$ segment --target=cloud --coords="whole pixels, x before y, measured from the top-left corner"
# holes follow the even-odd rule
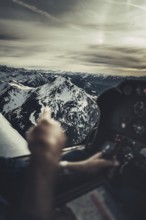
[[[35,6],[39,4],[34,5],[26,3],[20,0],[12,0],[10,1],[16,4],[33,12],[45,18],[49,21],[51,20],[52,21],[54,26],[57,25],[65,26],[72,29],[79,31],[82,31],[82,28],[77,27],[77,26],[72,24],[72,23],[65,21],[61,18],[58,18],[53,15],[50,13],[37,7],[38,6]],[[45,5],[46,4],[42,5],[45,6]],[[51,12],[54,13],[54,12],[55,11]],[[60,11],[59,15],[61,13]],[[57,8],[59,7],[58,5]],[[67,13],[67,8],[66,11]]]
[[[97,67],[100,66],[108,67],[109,69],[112,68],[131,69],[136,70],[146,70],[146,62],[145,64],[146,56],[145,49],[136,48],[136,47],[131,48],[116,46],[118,47],[113,46],[113,47],[108,46],[104,46],[90,45],[86,50],[81,53],[78,53],[77,56],[71,57],[74,59],[79,60],[85,64],[83,65],[88,65]]]
[[[0,45],[1,47],[0,56],[6,57],[21,58],[25,59],[26,57],[30,59],[30,57],[31,57],[35,56],[34,57],[40,53],[44,53],[46,52],[45,47],[44,45],[44,47],[41,45],[36,44],[28,45],[24,43],[20,45],[16,43],[17,44],[13,44],[13,45],[8,43],[6,46],[6,44],[2,45]],[[29,55],[28,53],[29,50]]]
[[[135,4],[131,2],[128,1],[124,2],[120,2],[112,0],[107,0],[108,3],[120,5],[124,5],[133,7],[137,9],[139,9],[143,11],[146,11],[146,7],[141,5],[142,4],[138,5],[140,4]]]
[[[33,12],[34,12],[40,15],[52,20],[56,22],[60,22],[60,20],[56,18],[47,12],[40,9],[33,5],[31,5],[19,0],[11,0],[12,2],[21,6],[32,11]]]
[[[25,66],[47,67],[50,69],[57,69],[77,71],[98,72],[103,69],[107,69],[107,71],[120,69],[124,71],[146,71],[145,65],[146,55],[146,22],[146,14],[144,10],[134,6],[127,6],[122,0],[116,1],[119,3],[114,5],[115,1],[99,0],[49,0],[45,1],[41,0],[0,0],[3,1],[0,11],[0,59],[0,63],[15,66]],[[145,7],[143,0],[135,0],[135,5],[140,5],[140,7]]]
[[[82,4],[80,3],[87,4],[85,3],[89,1],[87,0],[83,0],[85,1],[79,0],[49,0],[45,1],[41,0],[25,0],[25,3],[37,6],[37,8],[42,9],[40,10],[46,11],[52,15],[57,16],[55,17],[60,17],[62,14],[63,16],[71,12],[73,12],[79,9],[78,5],[79,6]],[[24,3],[24,0],[23,1]]]
[[[7,40],[8,41],[13,40],[11,41],[15,40],[17,40],[21,39],[17,36],[13,36],[8,34],[3,34],[5,33],[1,34],[0,35],[0,41],[3,40]]]

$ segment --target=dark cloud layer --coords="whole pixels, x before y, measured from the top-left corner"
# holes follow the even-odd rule
[[[45,1],[39,0],[26,0],[25,2],[32,5],[37,5],[37,7],[52,14],[53,15],[60,15],[65,14],[71,11],[73,11],[77,4],[78,4],[79,0],[49,0]],[[83,0],[85,1],[87,0]]]
[[[139,73],[146,74],[146,66],[145,62],[146,58],[146,22],[146,2],[142,0],[127,0],[123,1],[105,0],[33,0],[0,0],[0,64],[28,67],[32,66],[56,69],[92,72],[107,72],[111,70],[115,73],[118,71],[125,73]]]
[[[104,64],[108,67],[109,66],[125,68],[132,68],[142,70],[142,69],[145,70],[146,68],[146,61],[145,63],[146,57],[146,51],[145,49],[129,48],[129,49],[122,47],[123,48],[117,47],[96,47],[96,45],[91,45],[83,54],[79,54],[78,57],[81,61],[89,63],[92,65]]]
[[[2,33],[4,34],[0,34],[0,40],[16,40],[21,39],[19,37],[10,35],[11,34],[6,34]]]

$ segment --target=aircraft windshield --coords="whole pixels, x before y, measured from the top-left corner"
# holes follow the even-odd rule
[[[67,134],[69,142],[66,146],[72,146],[82,143],[93,128],[98,123],[100,114],[96,101],[98,96],[107,89],[117,85],[123,80],[123,76],[129,78],[140,76],[144,79],[146,75],[146,0],[49,0],[45,1],[39,0],[1,0],[0,13],[0,86],[1,112],[12,125],[17,130],[25,137],[25,133],[31,125],[36,123],[35,122],[45,105],[51,107],[52,117],[60,121]]]

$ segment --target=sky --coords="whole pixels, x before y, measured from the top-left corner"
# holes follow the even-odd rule
[[[57,70],[78,72],[99,73],[122,75],[136,75],[134,76],[146,75],[146,0],[21,0],[0,0],[0,65],[38,69]]]

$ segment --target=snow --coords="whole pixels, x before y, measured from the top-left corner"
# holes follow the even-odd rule
[[[32,90],[33,88],[34,87],[23,86],[25,85],[18,83],[20,84],[15,84],[18,82],[14,83],[9,83],[9,85],[14,86],[12,87],[17,88],[23,90]]]
[[[11,110],[15,109],[20,106],[25,102],[27,95],[27,93],[24,93],[20,91],[19,94],[18,92],[16,97],[15,95],[16,93],[15,92],[11,92],[10,97],[9,95],[9,102],[6,104],[5,105],[3,109],[3,110],[6,114],[8,111],[13,111]],[[6,102],[8,99],[7,97],[5,100]]]
[[[35,110],[33,113],[32,112],[29,118],[29,119],[33,125],[36,125],[36,120],[34,114],[35,114]]]
[[[16,91],[12,89],[8,94],[8,97],[5,98],[5,104],[3,108],[3,111],[6,113],[15,109],[21,106],[26,100],[28,96],[28,91],[30,90],[19,90],[16,94]]]
[[[39,79],[41,76],[37,77],[36,72],[35,74],[32,70],[31,75],[24,71],[24,74],[20,73],[16,71],[13,77],[11,75],[10,78],[14,82],[9,82],[9,88],[3,95],[2,108],[3,106],[3,112],[8,113],[8,119],[13,121],[14,125],[17,124],[17,128],[24,134],[31,124],[36,125],[36,120],[39,116],[43,110],[44,106],[48,105],[51,109],[53,117],[61,122],[64,128],[68,133],[68,138],[71,144],[75,144],[81,142],[86,136],[97,121],[98,112],[98,108],[95,100],[92,96],[88,94],[82,89],[72,83],[70,79],[60,75],[54,74],[58,77],[56,79],[52,77],[53,80],[46,80],[47,83],[42,85],[41,81],[39,86],[35,88],[30,87],[22,85],[22,83],[34,86],[39,83]],[[47,77],[47,73],[45,76],[43,74],[43,78]],[[33,106],[29,107],[32,102]],[[28,84],[31,82],[32,80],[32,84]],[[43,82],[45,83],[45,79]]]

